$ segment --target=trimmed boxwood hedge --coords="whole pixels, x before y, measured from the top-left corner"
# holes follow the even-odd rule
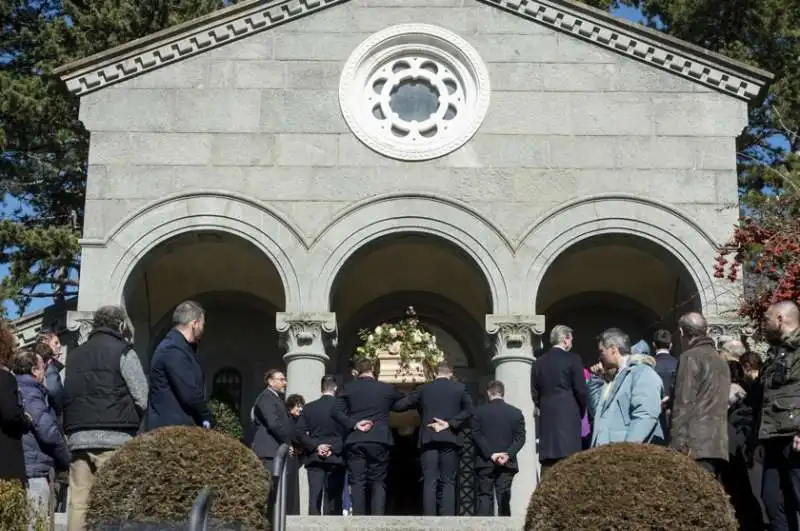
[[[99,470],[90,494],[87,521],[90,530],[125,529],[124,522],[137,526],[149,523],[163,526],[172,523],[186,522],[193,502],[200,491],[207,486],[213,491],[212,522],[215,529],[235,527],[250,530],[265,530],[269,528],[266,516],[270,479],[268,473],[254,453],[236,440],[219,432],[190,427],[166,427],[137,437],[120,448]]]
[[[603,446],[573,455],[549,470],[532,496],[527,513],[525,527],[526,531],[588,531],[681,530],[736,531],[738,526],[733,509],[721,484],[688,457],[663,447],[649,444],[620,443]]]

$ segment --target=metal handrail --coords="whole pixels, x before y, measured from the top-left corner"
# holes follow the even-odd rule
[[[277,488],[275,500],[275,504],[273,509],[272,528],[275,531],[285,531],[286,527],[286,473],[287,469],[286,464],[290,448],[289,444],[284,443],[278,448],[273,462],[274,468],[273,482],[272,489]]]
[[[188,531],[206,531],[208,527],[208,523],[210,515],[210,511],[213,501],[213,494],[209,488],[205,487],[201,491],[193,503],[190,513],[190,519]]]

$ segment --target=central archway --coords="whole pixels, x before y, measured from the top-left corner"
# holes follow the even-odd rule
[[[423,233],[405,232],[381,237],[363,246],[351,255],[337,273],[330,294],[330,309],[336,313],[340,334],[336,366],[343,375],[347,375],[351,355],[358,343],[358,330],[371,328],[382,322],[390,322],[402,319],[408,307],[413,306],[422,324],[435,334],[449,360],[455,367],[457,377],[466,383],[475,400],[491,373],[486,337],[482,324],[486,315],[492,313],[493,305],[489,283],[478,266],[465,251],[443,238]],[[405,436],[396,433],[394,451],[387,484],[388,514],[422,514],[419,464],[416,434]],[[461,495],[461,513],[470,515],[475,502]],[[462,485],[461,492],[473,493],[472,485]],[[471,474],[463,474],[464,481],[469,481]],[[472,459],[461,459],[468,467]]]

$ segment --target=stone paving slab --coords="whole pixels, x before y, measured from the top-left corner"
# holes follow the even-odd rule
[[[463,517],[421,517],[417,516],[351,517],[331,517],[289,516],[287,520],[287,531],[415,531],[419,530],[434,531],[448,531],[452,530],[471,531],[519,531],[522,527],[522,523],[513,518]]]

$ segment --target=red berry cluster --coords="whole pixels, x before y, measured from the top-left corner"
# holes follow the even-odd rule
[[[735,282],[743,271],[756,276],[755,288],[747,291],[739,313],[758,322],[768,306],[776,301],[800,299],[800,214],[800,200],[795,196],[784,196],[775,198],[760,205],[758,218],[743,218],[729,242],[720,249],[714,268],[714,277]]]

